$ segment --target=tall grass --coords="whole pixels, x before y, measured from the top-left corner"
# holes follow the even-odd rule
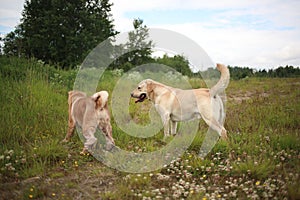
[[[130,177],[123,183],[123,175],[114,175],[120,176],[113,191],[109,191],[103,194],[100,198],[117,199],[122,195],[125,199],[136,198],[136,190],[142,195],[150,197],[156,197],[146,188],[154,189],[163,184],[165,190],[164,197],[172,196],[172,187],[177,187],[179,181],[183,179],[207,184],[208,186],[213,188],[217,185],[225,185],[233,179],[251,179],[251,184],[262,198],[268,188],[260,183],[272,184],[268,178],[292,180],[287,178],[291,174],[299,174],[300,128],[300,101],[299,78],[278,79],[254,78],[250,78],[237,81],[231,81],[226,92],[227,96],[225,129],[227,129],[229,138],[227,142],[219,141],[203,161],[197,156],[208,128],[204,121],[200,120],[197,134],[187,152],[182,156],[182,160],[172,164],[158,172],[171,177],[168,183],[159,181],[149,175]],[[99,163],[91,157],[83,157],[79,155],[82,145],[80,139],[76,135],[67,145],[59,142],[64,138],[67,128],[67,92],[72,89],[77,71],[62,71],[34,60],[0,57],[0,175],[0,183],[49,174],[57,167],[67,170],[78,169],[78,165],[95,164]],[[168,141],[163,141],[163,131],[161,130],[151,138],[136,138],[125,133],[116,123],[112,115],[113,136],[118,146],[123,149],[136,152],[150,152],[162,148]],[[130,100],[129,110],[130,116],[137,124],[144,125],[150,124],[148,111],[151,107],[151,103],[135,104]],[[108,90],[111,95],[120,76],[107,70],[99,83],[98,90]],[[282,192],[278,197],[290,197],[296,200],[300,195],[296,184],[289,183],[285,188],[289,194]],[[194,88],[205,87],[204,81],[197,78],[191,78],[190,83]],[[191,199],[205,196],[205,191],[200,189],[196,195],[189,195]],[[247,197],[233,180],[233,185],[243,199]],[[51,178],[62,177],[63,173],[59,171],[52,174]],[[185,178],[186,173],[190,173],[192,178]],[[101,173],[97,164],[97,172],[92,172],[96,174]],[[31,191],[27,188],[25,195]],[[43,197],[42,192],[36,196]],[[223,177],[221,179],[213,178],[219,176]],[[129,97],[127,93],[121,95]],[[73,183],[67,187],[74,187]],[[206,189],[206,193],[212,192]],[[47,187],[43,186],[43,190]]]
[[[66,105],[66,101],[67,88],[51,76],[50,69],[54,72],[53,75],[61,73],[61,72],[46,66],[44,68],[39,62],[19,59],[15,59],[1,58],[0,91],[0,104],[1,109],[0,116],[1,119],[0,124],[0,152],[4,152],[7,150],[14,150],[15,154],[19,154],[25,151],[26,160],[23,164],[23,170],[21,170],[19,175],[27,177],[41,173],[51,165],[61,158],[67,155],[67,151],[58,142],[66,130],[67,109]],[[14,160],[6,160],[4,164],[16,162]]]

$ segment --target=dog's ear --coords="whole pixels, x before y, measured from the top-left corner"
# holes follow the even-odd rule
[[[99,109],[103,109],[107,104],[108,100],[108,96],[109,96],[107,91],[101,91],[99,92],[98,92],[91,96],[91,98],[95,101],[96,105],[96,109],[101,108]]]
[[[154,84],[152,80],[151,79],[147,79],[146,83],[147,85],[147,92],[150,93],[152,92],[154,88]]]
[[[146,82],[147,86],[147,95],[149,99],[153,99],[153,91],[155,86],[154,82],[150,79],[149,78]]]

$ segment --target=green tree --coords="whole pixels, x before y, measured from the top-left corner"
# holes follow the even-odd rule
[[[238,80],[241,79],[248,77],[252,77],[254,74],[254,70],[249,68],[250,67],[240,67],[234,66],[236,67],[231,67],[229,66],[230,75],[232,79]]]
[[[153,41],[149,40],[149,30],[146,25],[143,25],[143,20],[139,19],[134,19],[133,24],[134,30],[128,33],[128,42],[114,46],[114,52],[113,57],[115,58],[114,61],[110,66],[111,69],[114,69],[118,68],[127,71],[131,69],[136,66],[147,63],[151,62],[154,60],[151,56],[152,52],[152,48],[154,47]]]
[[[146,25],[143,25],[143,20],[139,19],[134,19],[133,24],[134,30],[128,33],[128,37],[129,41],[125,44],[125,48],[130,51],[127,55],[127,61],[131,63],[133,65],[140,65],[144,63],[146,63],[152,60],[151,56],[152,52],[152,50],[153,46],[154,48],[153,41],[149,40],[149,30]]]
[[[11,56],[16,56],[20,57],[22,56],[24,52],[22,51],[23,43],[22,37],[21,30],[20,26],[17,26],[15,30],[7,34],[5,38],[2,39],[4,43],[3,49],[3,53],[6,55]]]
[[[184,75],[191,76],[192,74],[192,72],[189,66],[189,62],[185,57],[180,55],[176,55],[173,57],[169,57],[169,56],[165,54],[162,58],[157,58],[156,61],[157,63],[166,65],[167,66],[174,68],[177,71]]]
[[[22,53],[29,57],[34,57],[42,60],[48,63],[56,63],[64,67],[74,66],[82,62],[85,57],[95,46],[109,37],[113,36],[117,33],[114,29],[110,12],[112,4],[107,0],[26,0],[25,3],[20,26],[20,30],[21,35],[5,42],[6,49],[14,49],[16,45],[15,39],[17,38],[22,40]]]

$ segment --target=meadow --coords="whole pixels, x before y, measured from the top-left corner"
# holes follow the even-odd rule
[[[300,89],[300,78],[248,78],[231,81],[226,91],[227,99],[225,126],[228,132],[229,140],[225,141],[219,140],[210,153],[203,159],[199,158],[198,153],[208,127],[201,119],[197,134],[192,143],[182,156],[175,159],[163,168],[149,173],[126,173],[109,168],[89,154],[79,155],[83,144],[76,133],[69,143],[61,143],[67,130],[68,109],[67,100],[67,92],[73,88],[77,70],[64,71],[34,60],[0,57],[0,191],[0,199],[204,199],[300,199]],[[149,152],[164,146],[162,131],[150,138],[145,139],[132,137],[123,132],[112,118],[113,134],[117,146],[128,151],[137,152]],[[149,119],[147,113],[151,106],[149,102],[134,104],[132,100],[129,108],[130,114],[136,123],[147,124]],[[116,71],[106,71],[98,87],[113,93],[114,85],[120,78],[120,73]],[[194,87],[204,86],[201,78],[190,78],[189,83]]]

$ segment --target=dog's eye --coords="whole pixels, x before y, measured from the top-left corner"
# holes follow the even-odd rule
[[[140,88],[142,87],[138,87],[138,90],[142,89]]]

